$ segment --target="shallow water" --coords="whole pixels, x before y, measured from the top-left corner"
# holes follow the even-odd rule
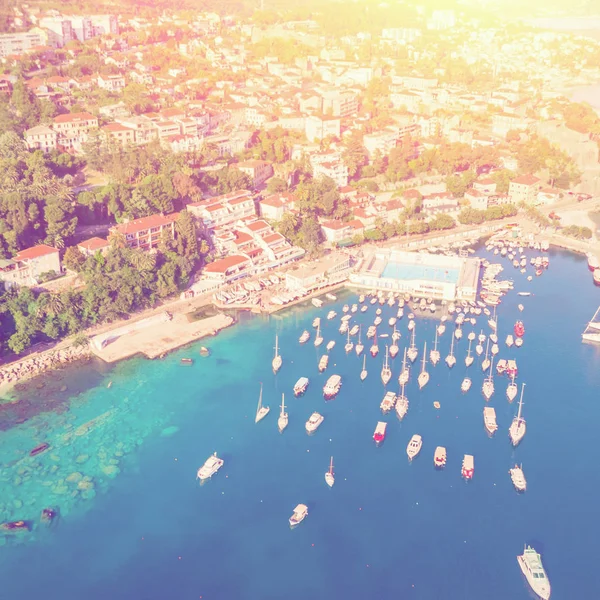
[[[37,518],[43,506],[59,506],[63,517],[53,530],[37,527],[28,540],[9,540],[0,550],[3,598],[60,600],[99,599],[238,599],[371,598],[383,595],[428,600],[530,598],[514,557],[527,541],[541,551],[556,598],[592,597],[600,586],[600,576],[595,566],[597,498],[600,488],[595,459],[600,381],[600,348],[581,344],[579,334],[600,303],[600,289],[594,287],[584,259],[571,254],[550,252],[550,269],[530,283],[506,261],[503,275],[518,282],[514,289],[534,292],[529,298],[508,294],[499,309],[500,358],[517,358],[520,382],[526,382],[523,413],[529,427],[523,443],[513,451],[506,432],[517,407],[505,399],[506,377],[495,376],[496,391],[490,403],[496,409],[499,431],[490,440],[483,429],[480,359],[468,370],[474,384],[466,396],[460,393],[470,325],[455,346],[458,364],[451,372],[442,361],[449,351],[451,326],[440,339],[441,363],[428,367],[432,379],[422,392],[418,392],[416,362],[407,391],[411,409],[401,424],[393,413],[383,418],[378,406],[385,392],[379,376],[386,340],[380,338],[380,357],[367,359],[368,379],[359,382],[362,359],[344,354],[345,337],[337,332],[344,302],[357,301],[350,292],[319,310],[308,304],[268,318],[242,316],[239,324],[210,340],[211,357],[199,357],[199,343],[158,361],[130,360],[104,371],[90,367],[92,387],[60,403],[61,411],[45,410],[16,426],[13,421],[1,432],[0,513],[3,519]],[[326,350],[296,341],[317,315],[323,317],[325,341],[336,339],[326,374],[317,373],[318,357]],[[226,460],[223,469],[204,486],[195,481],[196,468],[215,450]],[[424,340],[430,349],[437,321],[417,311],[416,337],[421,357]],[[337,399],[325,404],[320,391],[328,375],[340,373],[344,384]],[[503,342],[518,317],[526,325],[525,346],[508,350]],[[396,391],[402,351],[409,339],[406,316],[399,322],[401,354],[393,361],[390,388]],[[507,469],[521,462],[529,484],[526,494],[515,493]],[[282,436],[277,431],[276,418],[282,391],[286,393],[290,424]],[[286,522],[296,503],[309,505],[309,517],[292,532]],[[423,435],[423,452],[409,465],[404,448],[414,432]],[[260,424],[253,424],[260,381],[271,412]],[[475,479],[466,484],[459,475],[464,453],[475,455]],[[317,409],[326,419],[314,436],[306,436],[303,422]],[[444,471],[433,470],[433,451],[438,444],[448,447],[448,464]],[[277,331],[284,363],[278,376],[272,374],[270,365]],[[389,422],[386,442],[376,448],[371,437],[378,419]],[[312,380],[305,396],[296,400],[290,390],[301,375]],[[95,490],[79,490],[79,482],[63,481],[73,471],[89,478]],[[323,480],[333,454],[337,481],[331,490]],[[28,450],[45,440],[52,448],[31,460]],[[391,332],[386,320],[398,309],[384,306],[380,332]],[[373,323],[374,305],[365,314],[357,313],[351,322]],[[490,332],[483,314],[474,330]],[[339,314],[332,322],[324,318],[332,306]],[[194,356],[193,366],[180,365],[182,357]],[[73,371],[60,382],[72,389]]]

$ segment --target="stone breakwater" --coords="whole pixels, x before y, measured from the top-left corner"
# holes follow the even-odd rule
[[[60,349],[56,349],[33,355],[22,360],[8,364],[0,368],[0,386],[7,385],[11,385],[59,366],[91,356],[90,350],[88,346],[70,346]]]

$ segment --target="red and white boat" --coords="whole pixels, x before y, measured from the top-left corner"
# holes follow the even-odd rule
[[[597,257],[593,254],[589,253],[588,256],[588,267],[590,271],[593,271],[599,268],[600,268],[600,262],[599,262]]]
[[[518,369],[517,364],[515,360],[509,360],[507,361],[506,374],[510,377],[516,377],[518,374]]]
[[[386,435],[386,431],[387,423],[379,421],[377,424],[373,437],[373,438],[377,445],[384,441]]]
[[[522,321],[517,321],[514,326],[514,332],[517,337],[521,337],[524,335],[525,331],[524,325]]]
[[[507,364],[508,364],[506,359],[500,359],[497,364],[496,366],[497,372],[500,376],[501,375],[505,373],[507,368]]]
[[[461,472],[463,477],[468,480],[472,479],[474,474],[474,456],[465,454],[463,459],[462,468]]]

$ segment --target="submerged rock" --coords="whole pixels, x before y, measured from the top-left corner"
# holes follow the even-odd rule
[[[87,490],[93,490],[95,486],[93,482],[91,481],[80,481],[78,485],[78,489],[86,491]]]
[[[175,426],[170,426],[162,430],[160,434],[161,437],[169,437],[173,435],[179,431],[179,427]]]
[[[120,469],[115,465],[107,465],[102,467],[102,472],[109,477],[112,478],[116,477],[120,472]]]
[[[79,472],[74,472],[67,476],[66,481],[73,483],[77,483],[81,481],[83,477],[81,473]]]
[[[76,457],[76,463],[80,464],[84,463],[89,459],[89,455],[85,454],[82,454]]]

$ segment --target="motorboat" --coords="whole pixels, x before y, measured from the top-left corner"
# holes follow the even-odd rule
[[[468,392],[471,387],[472,383],[471,379],[469,377],[465,377],[462,382],[461,385],[461,391],[464,393]]]
[[[223,459],[219,458],[215,452],[206,460],[202,467],[199,468],[197,472],[197,477],[201,482],[212,477],[222,467],[224,463]]]
[[[516,465],[508,471],[510,475],[514,486],[517,491],[522,492],[526,491],[527,484],[525,476],[521,466]]]
[[[325,355],[322,355],[319,362],[318,367],[319,372],[324,372],[326,369],[328,365],[329,356],[327,354],[323,354]]]
[[[326,346],[326,350],[328,351],[332,350],[335,346],[336,344],[335,340],[332,340],[328,342]]]
[[[308,330],[304,330],[299,339],[299,343],[302,344],[306,343],[310,338],[310,334]]]
[[[323,422],[324,418],[321,414],[317,412],[313,412],[307,421],[305,425],[306,431],[310,434],[315,432]]]
[[[327,315],[327,319],[330,320],[334,319],[337,315],[338,314],[334,311],[332,310],[330,311],[329,311]]]
[[[465,454],[463,460],[461,471],[462,477],[467,480],[472,479],[474,474],[474,457],[471,455]]]
[[[549,600],[551,593],[551,586],[548,578],[543,566],[540,554],[530,546],[526,546],[522,555],[517,556],[518,563],[531,588],[541,600]]]
[[[395,405],[397,397],[395,393],[389,390],[384,396],[380,404],[381,411],[385,414],[392,410]]]
[[[386,434],[387,423],[381,421],[377,423],[373,438],[377,445],[384,441]]]
[[[323,389],[323,394],[325,399],[331,399],[335,397],[339,392],[342,383],[340,375],[333,374],[329,377]]]
[[[519,337],[519,338],[523,336],[525,332],[525,330],[524,325],[522,321],[517,321],[514,326],[514,332],[515,336]]]
[[[489,434],[492,435],[497,431],[498,427],[496,421],[496,414],[494,408],[489,406],[485,406],[483,410],[484,422],[485,427]]]
[[[298,397],[305,393],[305,392],[308,387],[309,383],[309,379],[306,377],[300,377],[294,386],[293,390],[296,397]]]
[[[407,453],[409,460],[413,460],[419,453],[421,449],[422,445],[422,438],[419,434],[414,434],[409,442],[407,446]]]
[[[437,446],[435,450],[434,457],[434,466],[439,469],[441,469],[446,466],[446,461],[447,455],[446,448],[441,446]]]
[[[298,504],[295,508],[292,515],[289,519],[289,523],[292,528],[296,526],[304,520],[308,514],[308,507],[304,504]]]

